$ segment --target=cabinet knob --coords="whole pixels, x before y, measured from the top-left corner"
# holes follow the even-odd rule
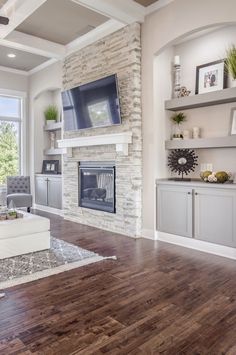
[[[198,194],[196,191],[195,193],[196,197]]]
[[[188,195],[191,195],[191,192],[188,192]]]

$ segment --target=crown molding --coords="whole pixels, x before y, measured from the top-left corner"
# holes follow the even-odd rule
[[[27,71],[16,69],[4,66],[0,66],[0,71],[8,72],[14,74],[22,75],[24,76],[28,76],[29,74],[29,72]]]
[[[167,6],[174,1],[176,0],[158,0],[158,1],[147,7],[145,13],[146,11],[146,16],[151,14],[152,13],[161,9],[162,8]]]
[[[34,68],[27,72],[29,74],[27,75],[31,75],[34,74],[38,72],[55,63],[59,61],[59,59],[53,58],[52,58],[47,61]]]

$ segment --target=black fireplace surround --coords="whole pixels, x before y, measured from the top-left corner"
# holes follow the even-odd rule
[[[103,211],[111,213],[116,213],[115,198],[115,162],[79,162],[79,176],[78,174],[79,182],[79,206],[81,207]]]

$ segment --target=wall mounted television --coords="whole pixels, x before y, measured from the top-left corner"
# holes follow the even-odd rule
[[[64,131],[71,131],[99,127],[103,127],[121,124],[121,120],[117,79],[116,74],[106,77],[62,92],[62,99],[64,122]]]

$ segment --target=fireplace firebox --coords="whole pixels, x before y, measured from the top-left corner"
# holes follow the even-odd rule
[[[116,213],[115,198],[115,162],[79,162],[79,206],[81,207],[103,211],[111,213]]]

